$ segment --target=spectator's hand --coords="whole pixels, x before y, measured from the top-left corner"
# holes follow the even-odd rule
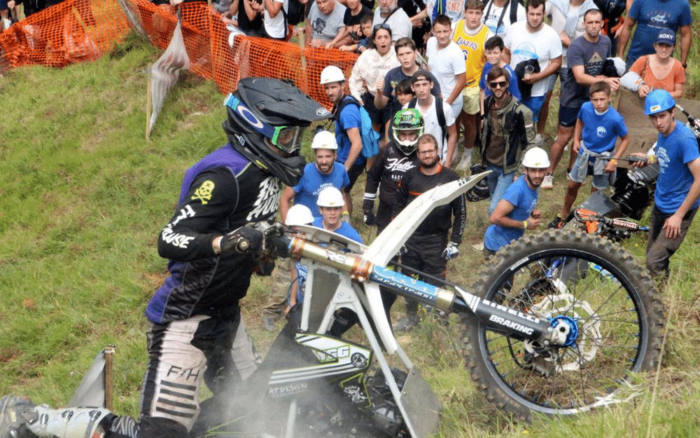
[[[663,229],[665,233],[665,237],[668,239],[676,239],[680,235],[682,218],[677,212],[676,214],[674,214],[666,220],[663,226]]]
[[[344,45],[339,48],[340,51],[349,52],[351,52],[355,50],[355,49],[354,45]]]
[[[642,168],[648,165],[649,163],[648,159],[649,157],[647,154],[639,152],[631,154],[631,156],[643,158],[645,159],[641,161],[632,162],[631,165],[636,168]]]
[[[459,255],[459,251],[458,244],[454,242],[449,242],[447,246],[443,252],[442,253],[442,257],[446,260],[448,261],[458,257]]]
[[[263,234],[255,228],[246,226],[237,229],[227,234],[221,239],[220,246],[222,253],[230,252],[247,253],[256,253],[262,246],[263,238]]]
[[[616,161],[612,159],[610,160],[609,160],[605,167],[604,171],[607,173],[611,173],[616,171],[617,168]]]
[[[385,82],[383,77],[382,77],[378,79],[376,83],[376,88],[377,92],[379,92],[384,89],[384,86]]]
[[[532,230],[536,229],[539,225],[540,221],[539,218],[537,218],[530,216],[527,220],[527,228],[528,230]]]
[[[364,212],[363,216],[363,220],[366,225],[370,226],[375,225],[375,216],[372,210],[369,210]]]
[[[522,77],[522,82],[523,82],[527,84],[533,84],[541,79],[541,73],[534,73],[534,72],[527,78]]]
[[[563,46],[566,47],[568,47],[571,43],[571,39],[563,30],[559,35]]]
[[[530,216],[531,218],[539,220],[541,217],[541,210],[537,208],[534,208]]]
[[[620,85],[620,79],[618,78],[606,78],[605,81],[606,82],[609,84],[613,92],[619,89]]]
[[[652,88],[649,86],[645,84],[646,85],[643,85],[639,88],[638,93],[639,97],[644,98],[651,92]]]
[[[578,153],[580,149],[580,142],[575,140],[572,145],[572,152],[578,154]]]
[[[326,44],[325,47],[327,49],[332,49],[334,47],[333,43],[330,42]]]

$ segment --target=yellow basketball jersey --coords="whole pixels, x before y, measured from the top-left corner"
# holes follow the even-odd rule
[[[453,40],[461,49],[464,55],[466,67],[466,87],[477,87],[482,73],[485,62],[485,54],[484,47],[487,36],[490,31],[488,27],[482,24],[481,29],[474,35],[469,35],[465,30],[465,20],[463,19],[456,24],[456,28],[453,34]]]

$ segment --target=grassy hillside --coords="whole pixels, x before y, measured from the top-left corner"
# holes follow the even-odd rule
[[[184,169],[224,142],[222,96],[211,83],[187,74],[168,98],[150,142],[144,141],[146,76],[142,71],[159,56],[147,45],[133,38],[108,58],[59,70],[28,68],[13,70],[0,79],[0,101],[3,107],[0,135],[0,393],[27,394],[40,403],[66,404],[96,353],[107,344],[117,344],[115,411],[136,415],[141,379],[146,364],[143,308],[166,274],[165,261],[155,253],[157,234],[173,213]],[[399,340],[419,366],[445,406],[440,437],[529,436],[593,437],[606,436],[694,437],[700,435],[698,353],[700,310],[697,295],[700,233],[696,224],[679,254],[673,258],[673,279],[664,293],[669,312],[669,335],[664,362],[655,387],[654,376],[639,376],[642,394],[629,403],[577,418],[538,420],[530,425],[510,423],[477,393],[463,367],[456,323],[447,330],[429,323]],[[448,277],[463,285],[471,284],[483,260],[469,245],[480,240],[486,224],[485,203],[469,204],[469,224],[461,258],[451,263]],[[253,338],[263,352],[273,337],[261,329],[260,310],[267,301],[267,280],[257,279],[242,307]],[[563,194],[559,188],[542,194],[542,210],[548,218],[558,210]],[[625,243],[637,255],[643,258],[643,242],[638,239]],[[373,235],[365,226],[357,226],[364,239]],[[355,200],[360,200],[363,185],[358,183]]]

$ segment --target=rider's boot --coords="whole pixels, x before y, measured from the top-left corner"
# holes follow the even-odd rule
[[[34,437],[27,431],[26,422],[23,415],[26,411],[31,411],[35,406],[27,397],[17,396],[4,396],[0,401],[0,438],[23,438]]]
[[[106,434],[106,423],[109,423],[114,416],[109,410],[100,408],[79,408],[51,409],[44,405],[36,406],[26,397],[5,396],[0,401],[0,438],[103,438]]]

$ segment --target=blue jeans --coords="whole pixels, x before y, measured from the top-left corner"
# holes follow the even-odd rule
[[[487,182],[491,198],[490,204],[488,208],[488,215],[491,215],[507,189],[513,182],[515,172],[504,174],[501,166],[496,166],[492,164],[488,163],[485,169],[493,171],[487,177]]]

